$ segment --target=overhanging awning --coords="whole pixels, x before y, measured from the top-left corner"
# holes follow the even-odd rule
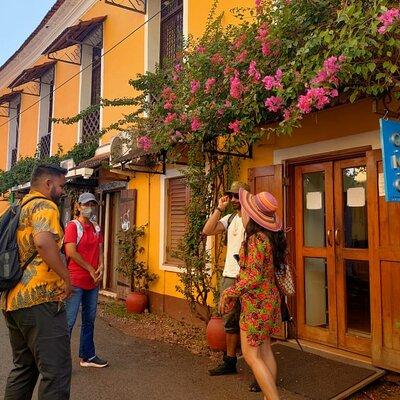
[[[4,95],[0,97],[0,106],[1,106],[6,103],[10,103],[14,98],[21,95],[21,91],[16,91]]]
[[[102,15],[101,17],[97,17],[87,21],[82,21],[78,24],[67,28],[46,48],[42,54],[47,55],[62,50],[71,46],[84,43],[84,39],[89,35],[102,24],[107,17]]]
[[[21,74],[19,75],[10,83],[9,88],[13,89],[14,88],[36,80],[42,76],[48,71],[53,68],[57,61],[50,61],[45,63],[38,65],[28,69],[23,70]]]

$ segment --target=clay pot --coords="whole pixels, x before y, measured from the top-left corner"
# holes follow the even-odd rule
[[[144,293],[137,292],[133,292],[128,295],[126,299],[126,308],[129,313],[143,313],[147,307],[148,303],[148,298],[146,294]]]
[[[226,351],[226,334],[224,328],[224,320],[220,317],[211,317],[206,330],[207,342],[210,349],[217,351]]]

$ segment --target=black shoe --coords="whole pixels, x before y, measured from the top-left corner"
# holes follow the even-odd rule
[[[104,360],[97,356],[95,356],[95,357],[89,360],[82,359],[80,362],[80,366],[83,367],[88,367],[103,368],[108,366],[108,362]]]
[[[213,369],[209,370],[209,375],[212,376],[227,375],[232,374],[236,374],[237,372],[236,363],[237,365],[237,358],[235,357],[224,356],[223,361],[220,365]]]
[[[250,384],[249,389],[250,392],[254,392],[256,393],[261,392],[261,389],[257,381],[255,380]]]

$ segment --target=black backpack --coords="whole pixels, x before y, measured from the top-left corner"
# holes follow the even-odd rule
[[[23,204],[17,203],[9,207],[0,220],[0,292],[6,291],[14,287],[20,280],[26,268],[34,259],[38,254],[36,250],[22,265],[19,264],[19,255],[16,235],[19,224],[20,214],[23,207],[35,199],[47,199],[44,197],[36,196],[31,198],[24,203]]]

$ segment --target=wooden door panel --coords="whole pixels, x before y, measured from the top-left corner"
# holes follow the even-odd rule
[[[331,162],[295,167],[295,206],[296,248],[297,300],[297,317],[299,337],[335,346],[337,342],[336,292],[335,273],[335,246],[332,233],[334,222],[333,197],[333,169]],[[316,173],[323,174],[322,193],[323,198],[322,202],[325,208],[323,216],[324,232],[319,232],[325,236],[325,240],[320,241],[317,248],[317,242],[307,243],[306,239],[304,215],[307,206],[304,203],[304,182]],[[317,309],[313,306],[320,303],[325,290],[326,314],[324,320],[323,307]],[[325,278],[323,277],[322,258],[325,262]],[[311,174],[308,178],[304,178],[304,174]],[[309,296],[317,297],[317,301]],[[321,316],[314,319],[314,315]],[[309,288],[305,282],[309,282]],[[319,319],[323,322],[318,323]]]
[[[283,166],[279,164],[265,167],[254,168],[248,169],[248,181],[250,189],[253,194],[259,193],[263,191],[267,191],[274,195],[278,203],[278,215],[284,222],[283,201]],[[276,337],[280,339],[286,339],[288,334],[286,323],[281,325],[280,333]]]
[[[136,205],[137,189],[129,189],[127,190],[121,190],[119,198],[119,216],[119,220],[117,220],[115,225],[116,229],[115,235],[122,229],[129,229],[133,227],[136,222]],[[117,275],[117,294],[118,298],[122,299],[126,299],[127,295],[131,292],[131,280],[119,273]]]
[[[382,158],[380,149],[368,152],[368,201],[370,228],[370,245],[372,261],[370,270],[371,282],[372,343],[372,360],[374,365],[400,372],[400,258],[399,219],[400,203],[386,202],[383,193],[379,193],[379,176],[382,172]]]

